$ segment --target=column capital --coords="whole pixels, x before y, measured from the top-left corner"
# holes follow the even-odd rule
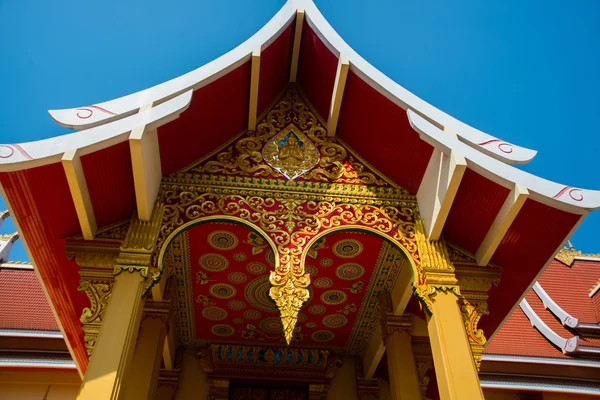
[[[379,399],[379,387],[377,379],[373,378],[366,378],[363,371],[362,364],[359,360],[355,360],[355,375],[357,394],[358,400],[375,400]]]
[[[481,364],[483,348],[487,341],[483,330],[478,328],[478,323],[482,316],[489,314],[488,306],[487,302],[488,298],[488,292],[491,287],[499,284],[502,271],[500,268],[480,267],[472,267],[462,266],[456,268],[456,274],[461,291],[459,298],[460,309],[464,321],[465,329],[471,348],[476,367],[479,370]]]
[[[145,320],[150,319],[161,320],[168,328],[174,307],[173,306],[173,302],[169,300],[157,301],[150,300],[146,300],[145,302],[143,314],[142,319],[142,325]]]
[[[148,221],[139,220],[137,213],[132,216],[126,236],[120,247],[120,251],[114,266],[113,275],[117,275],[123,272],[138,272],[145,278],[149,278],[152,259],[161,226],[164,209],[164,204],[156,202],[151,216]]]
[[[395,333],[406,333],[412,336],[412,323],[408,314],[396,315],[393,312],[393,308],[390,293],[384,290],[380,294],[380,301],[379,305],[380,313],[380,318],[382,337],[384,344],[385,344],[388,337]]]
[[[460,294],[460,289],[455,274],[455,269],[454,265],[450,259],[449,252],[443,235],[437,240],[432,240],[428,239],[423,221],[419,217],[415,224],[415,237],[417,242],[420,265],[420,275],[419,280],[415,279],[414,290],[415,293],[425,307],[427,313],[431,314],[433,309],[432,302],[435,295],[439,292],[452,292],[458,297]]]

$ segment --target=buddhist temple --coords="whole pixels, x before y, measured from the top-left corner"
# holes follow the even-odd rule
[[[101,103],[48,111],[55,122],[76,132],[35,142],[0,145],[0,185],[8,208],[1,220],[11,217],[19,233],[0,237],[0,399],[208,399],[212,400],[515,399],[569,399],[600,396],[600,256],[581,254],[566,241],[589,213],[600,207],[600,192],[549,181],[517,168],[535,157],[537,151],[506,142],[465,124],[420,99],[377,70],[345,43],[310,0],[290,0],[253,36],[228,53],[182,76],[136,93]],[[22,241],[31,263],[10,263],[10,249],[16,240]]]

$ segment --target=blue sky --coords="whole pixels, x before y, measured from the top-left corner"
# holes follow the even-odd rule
[[[317,5],[344,39],[366,59],[393,79],[422,98],[461,120],[502,139],[538,150],[536,158],[522,169],[546,178],[577,187],[600,189],[600,178],[597,153],[600,142],[596,119],[600,105],[600,23],[600,2],[593,0],[569,2],[551,0],[505,1],[459,0],[451,2],[399,1],[316,0]],[[51,137],[67,132],[52,121],[46,110],[106,101],[157,84],[191,70],[232,49],[259,29],[282,5],[284,1],[262,0],[258,2],[244,1],[152,0],[88,2],[77,1],[23,2],[0,0],[0,143],[14,143]],[[575,246],[587,253],[599,253],[600,211],[590,215],[572,239]],[[26,259],[24,251],[18,245],[11,258]],[[14,229],[9,222],[2,229],[3,233]]]

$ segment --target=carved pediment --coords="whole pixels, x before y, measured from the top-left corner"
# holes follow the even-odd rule
[[[326,192],[331,190],[331,186],[352,185],[375,187],[377,192],[405,196],[409,194],[373,168],[344,143],[340,139],[328,137],[324,125],[311,110],[294,85],[290,85],[276,105],[262,118],[255,131],[248,131],[237,137],[216,152],[166,178],[166,182],[196,182],[210,183],[225,182],[229,185],[267,183],[288,190],[295,187],[311,187],[315,192],[321,189]],[[235,177],[244,179],[230,179]]]

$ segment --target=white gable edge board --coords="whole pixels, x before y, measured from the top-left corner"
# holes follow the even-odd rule
[[[197,90],[215,81],[250,60],[252,52],[258,48],[264,50],[295,20],[296,10],[289,1],[271,18],[272,19],[255,34],[237,47],[212,61],[192,71],[178,77],[141,91],[112,100],[90,106],[84,106],[75,108],[58,110],[48,110],[51,117],[60,125],[81,130],[104,123],[108,120],[122,118],[119,116],[130,114],[136,111],[145,104],[159,103],[165,99],[192,89]],[[100,112],[92,112],[90,108]],[[78,113],[84,117],[77,117]]]
[[[369,63],[350,47],[331,26],[311,0],[288,0],[269,22],[254,35],[233,50],[191,72],[142,91],[102,103],[74,108],[48,111],[53,119],[60,125],[81,130],[88,128],[130,115],[138,110],[143,104],[156,103],[191,89],[196,90],[218,79],[248,60],[256,48],[266,49],[295,19],[297,9],[303,9],[306,14],[305,20],[313,30],[337,58],[341,54],[347,56],[352,71],[376,90],[395,104],[404,109],[413,109],[437,125],[456,132],[460,140],[482,152],[507,163],[527,163],[536,155],[536,151],[508,143],[474,128],[456,119],[424,101],[389,78]]]
[[[414,111],[409,109],[407,112],[411,125],[424,141],[447,154],[454,150],[466,158],[469,168],[500,185],[510,190],[516,182],[530,191],[530,198],[560,210],[576,214],[585,215],[590,211],[600,208],[600,191],[581,189],[550,181],[501,162],[478,151],[460,141],[457,141]]]
[[[0,145],[0,154],[6,158],[0,158],[0,172],[5,172],[28,169],[61,161],[62,155],[66,152],[78,148],[77,154],[81,156],[104,149],[111,146],[128,140],[130,132],[136,128],[144,126],[147,131],[157,128],[179,117],[182,112],[186,110],[190,103],[193,92],[190,90],[182,94],[147,110],[136,114],[82,131],[75,132],[53,138],[16,145]]]

